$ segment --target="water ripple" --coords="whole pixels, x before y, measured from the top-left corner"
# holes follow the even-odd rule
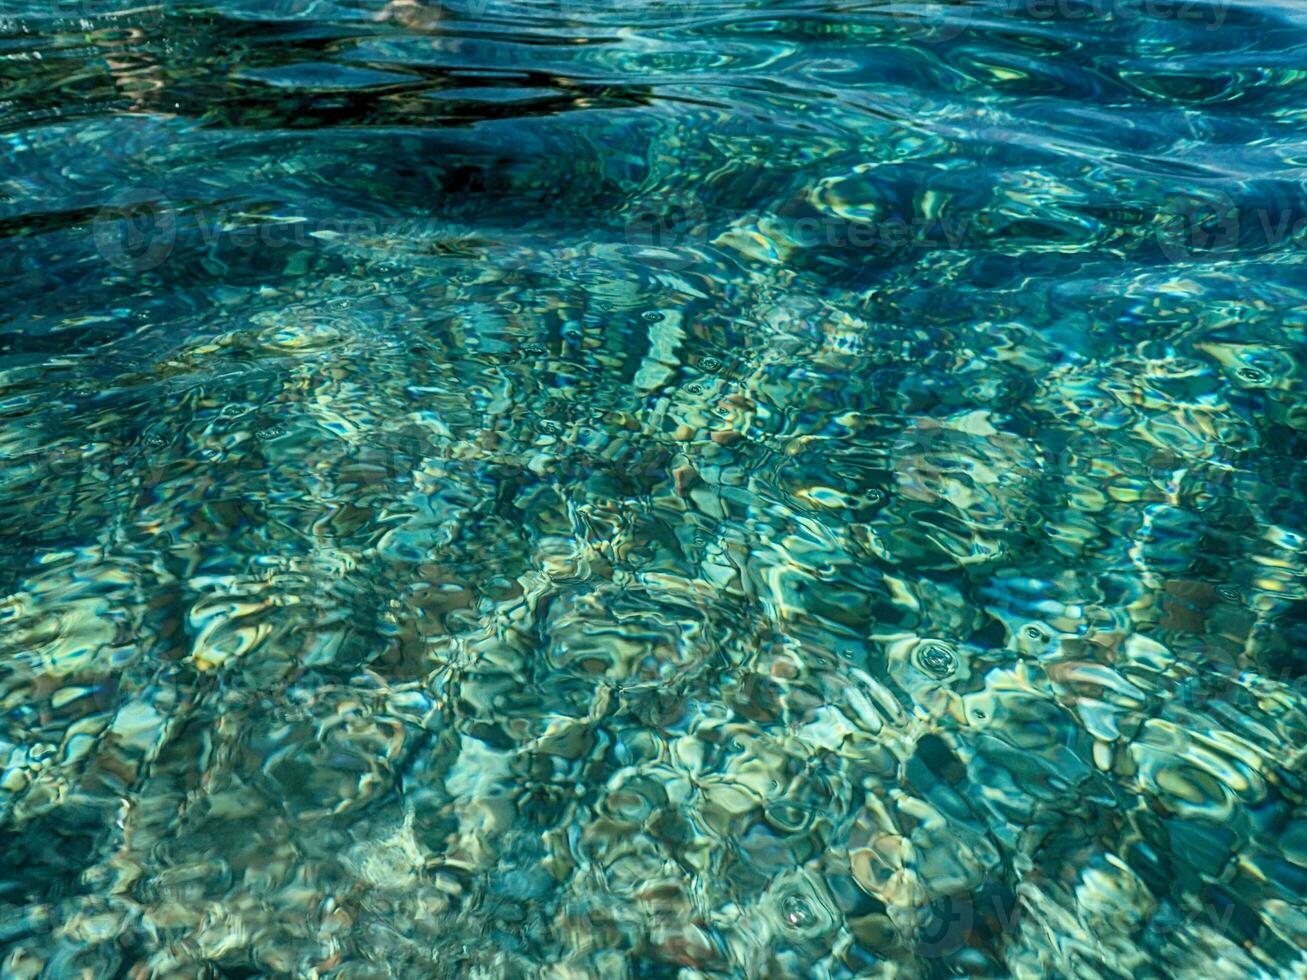
[[[1290,975],[1306,969],[1307,806],[1303,793],[1307,410],[1304,406],[1302,58],[1307,16],[1276,0],[888,0],[448,0],[17,0],[0,8],[0,661],[0,974],[7,976],[905,976]]]

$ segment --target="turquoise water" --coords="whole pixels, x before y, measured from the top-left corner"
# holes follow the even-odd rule
[[[0,0],[0,977],[71,978],[1289,977],[1307,975],[1307,689],[1307,400],[1304,396],[1307,12],[1291,2],[1088,0],[897,2],[256,0]]]

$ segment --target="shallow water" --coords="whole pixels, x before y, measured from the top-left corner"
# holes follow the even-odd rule
[[[6,977],[1278,977],[1307,972],[1307,690],[1307,402],[1303,392],[1307,14],[1293,3],[1035,0],[932,3],[538,0],[534,2],[0,0],[0,974]]]

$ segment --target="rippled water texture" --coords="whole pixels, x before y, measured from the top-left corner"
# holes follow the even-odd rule
[[[1307,975],[1307,687],[1307,420],[1303,251],[1307,243],[1307,8],[1287,0],[972,0],[966,3],[718,0],[208,0],[0,0],[0,975],[6,978],[334,978],[1283,977]]]

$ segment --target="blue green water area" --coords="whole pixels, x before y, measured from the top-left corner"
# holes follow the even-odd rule
[[[416,978],[1293,977],[1307,972],[1307,687],[1307,404],[1303,356],[1307,309],[1307,12],[1286,0],[448,0],[0,0],[0,976],[18,978]]]

